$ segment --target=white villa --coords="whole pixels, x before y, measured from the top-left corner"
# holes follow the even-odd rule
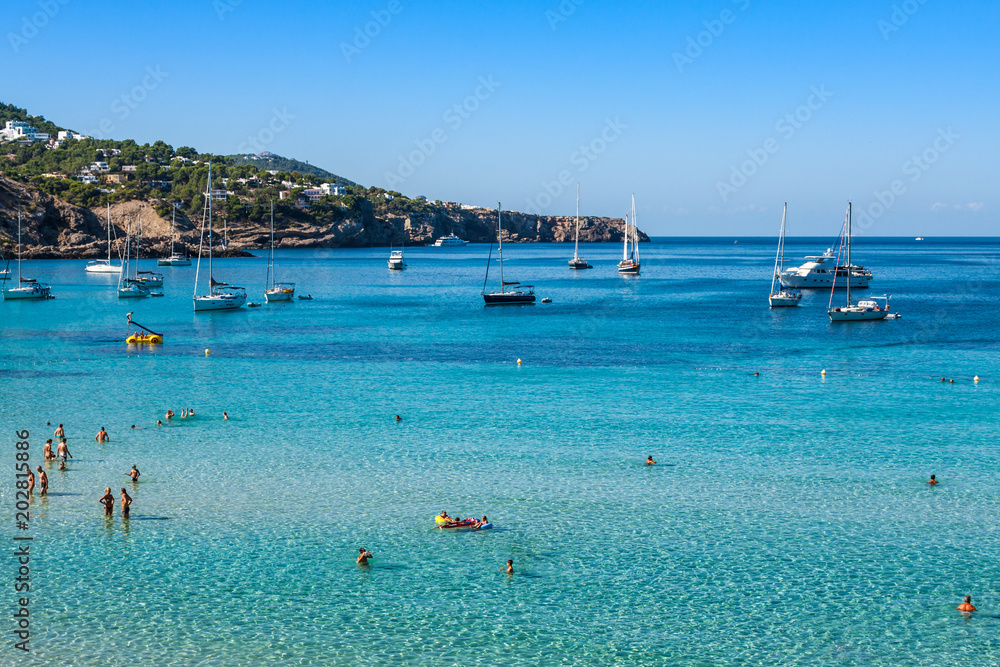
[[[0,138],[7,141],[48,141],[51,136],[47,133],[38,132],[37,128],[30,126],[27,122],[19,121],[6,121],[4,129],[0,131]]]

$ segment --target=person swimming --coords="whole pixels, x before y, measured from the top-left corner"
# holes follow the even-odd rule
[[[223,419],[225,420],[229,420],[229,416],[228,416],[227,412],[224,411],[223,414]]]
[[[357,564],[364,565],[368,564],[368,560],[375,557],[368,550],[363,547],[359,548],[359,555],[357,559]]]
[[[401,422],[402,418],[399,414],[395,415],[395,421],[399,422],[400,420]]]
[[[164,417],[168,420],[172,419],[175,415],[175,413],[171,410],[169,408]]]
[[[109,442],[110,438],[103,425],[100,430],[96,436],[95,435],[95,440],[99,443]]]
[[[929,481],[926,483],[932,486],[933,486],[939,483],[936,479],[935,475],[932,474]]]
[[[63,424],[60,423],[58,427],[55,431],[54,433],[54,437],[59,438],[63,437],[64,435],[64,431]]]
[[[958,610],[965,613],[977,611],[976,607],[971,603],[971,596],[967,594],[964,598],[964,602],[957,607],[957,611]]]
[[[657,463],[654,459],[653,461],[652,455],[648,456],[646,461],[645,463],[647,466],[656,464]]]
[[[514,572],[513,564],[513,560],[512,559],[508,559],[506,563],[506,567],[503,571],[507,573],[508,575],[512,575]]]

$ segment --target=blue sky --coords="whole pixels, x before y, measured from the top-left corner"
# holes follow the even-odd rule
[[[630,194],[636,195],[640,227],[656,235],[768,236],[777,232],[783,201],[789,201],[789,232],[795,235],[836,236],[849,198],[871,236],[997,235],[998,70],[1000,66],[1000,3],[928,0],[819,3],[743,0],[611,3],[580,0],[541,2],[262,2],[254,0],[176,0],[170,3],[82,2],[78,0],[7,0],[0,49],[0,99],[82,132],[142,142],[160,140],[222,154],[265,150],[308,161],[363,184],[387,187],[415,196],[555,214],[571,214],[578,180],[583,214],[621,216],[628,210]]]

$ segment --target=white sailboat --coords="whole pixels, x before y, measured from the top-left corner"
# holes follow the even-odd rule
[[[274,261],[274,231],[273,208],[273,199],[271,202],[271,234],[266,283],[265,284],[265,298],[267,302],[283,301],[287,301],[292,299],[294,295],[295,283],[289,283],[275,282],[276,276]]]
[[[107,253],[108,255],[106,260],[94,260],[89,262],[85,268],[86,273],[103,274],[116,274],[120,275],[123,269],[122,263],[117,265],[112,264],[111,247],[111,231],[110,202],[108,202],[107,221]]]
[[[17,286],[2,289],[3,300],[47,299],[52,298],[50,286],[40,283],[33,279],[27,278],[23,278],[21,274],[21,215],[19,210],[18,217],[18,269],[17,273],[18,277]]]
[[[137,275],[129,276],[129,269],[131,261],[132,245],[132,231],[131,216],[129,216],[126,231],[126,240],[123,269],[119,277],[119,281],[117,291],[118,298],[145,298],[150,296],[150,289],[140,281]],[[137,272],[138,264],[138,255],[136,259],[135,269]]]
[[[594,268],[584,259],[580,258],[578,253],[579,247],[579,234],[580,230],[579,213],[579,183],[577,190],[576,211],[575,240],[574,257],[568,262],[570,269],[585,269]]]
[[[628,215],[625,218],[625,231],[624,236],[623,259],[618,265],[618,273],[626,275],[637,275],[640,273],[641,265],[639,258],[638,247],[638,239],[634,195],[633,193],[631,210],[632,222],[630,227]]]
[[[486,292],[486,284],[488,280],[489,266],[491,259],[491,252],[488,261],[482,294],[486,305],[532,304],[536,299],[532,285],[522,285],[518,282],[504,282],[503,269],[502,240],[502,229],[501,206],[498,201],[498,232],[500,279],[500,290],[495,292]]]
[[[778,245],[769,296],[769,307],[781,307],[798,306],[803,294],[798,290],[781,288],[780,278],[783,268],[784,245],[786,225],[787,202],[785,202],[782,218]],[[777,292],[775,290],[776,282],[779,288]]]
[[[834,308],[832,304],[835,289],[831,288],[830,302],[828,306],[828,314],[831,321],[846,321],[879,320],[898,317],[898,314],[890,314],[888,303],[891,295],[885,295],[881,297],[871,297],[861,300],[856,303],[851,303],[851,279],[845,279],[846,287],[846,305]],[[851,203],[849,202],[847,210],[845,225],[847,250],[847,266],[851,266],[851,248],[852,244],[851,215]],[[836,288],[836,277],[832,287]],[[882,301],[881,307],[878,302]]]
[[[138,223],[135,237],[136,247],[136,279],[142,283],[147,288],[163,288],[163,274],[152,271],[138,271],[140,258],[139,249],[142,228],[141,225],[141,206],[138,215]]]
[[[195,312],[215,310],[233,310],[241,308],[246,304],[247,298],[244,288],[214,280],[213,261],[211,169],[211,163],[209,163],[208,185],[206,191],[206,206],[202,224],[202,240],[199,245],[199,255],[196,269],[195,292],[193,298]],[[208,223],[208,250],[209,294],[198,296],[198,287],[206,218]]]
[[[171,237],[171,241],[170,256],[166,258],[162,258],[158,259],[157,264],[161,266],[191,266],[191,259],[182,253],[175,252],[175,223],[177,203],[172,208]]]

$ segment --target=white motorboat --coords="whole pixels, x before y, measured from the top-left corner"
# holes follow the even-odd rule
[[[267,302],[288,301],[293,299],[295,287],[295,283],[280,282],[276,282],[276,274],[274,260],[274,232],[273,209],[273,199],[271,202],[271,240],[268,261],[267,275],[265,285],[265,299]]]
[[[446,236],[438,238],[434,243],[432,247],[449,247],[464,246],[468,245],[468,241],[462,239],[452,233]]]
[[[632,220],[632,225],[629,224],[629,216],[625,215],[625,230],[624,235],[623,258],[618,265],[618,270],[619,274],[628,275],[636,275],[640,274],[641,264],[639,259],[638,246],[637,226],[635,216],[635,202],[633,193],[631,210]]]
[[[202,237],[204,241],[205,221],[208,225],[208,257],[209,293],[204,295],[197,295],[202,253],[201,244],[199,248],[199,255],[196,269],[195,292],[193,297],[194,311],[231,310],[242,308],[247,302],[247,296],[244,288],[214,280],[213,259],[211,175],[211,162],[209,162],[208,182],[205,195],[206,201],[202,224]]]
[[[18,215],[18,276],[17,287],[6,287],[1,290],[4,301],[5,300],[47,299],[52,298],[50,286],[40,283],[33,279],[21,277],[21,215],[19,210]],[[4,278],[4,284],[8,280],[9,276]]]
[[[871,272],[863,267],[854,265],[840,266],[835,263],[826,264],[835,258],[832,248],[828,248],[824,254],[819,256],[805,256],[806,262],[798,267],[784,270],[779,277],[781,286],[795,289],[832,287],[835,281],[840,282],[842,287],[847,284],[847,278],[849,273],[851,288],[867,288],[872,277]]]
[[[889,295],[878,297],[869,297],[852,304],[851,297],[851,281],[845,279],[846,286],[846,302],[844,306],[834,308],[832,304],[833,300],[833,289],[831,289],[830,303],[828,307],[828,314],[831,321],[853,321],[882,320],[891,315],[891,319],[895,319],[899,315],[889,313]],[[851,203],[849,202],[846,216],[844,238],[846,238],[846,245],[847,265],[851,266],[851,241],[852,237],[851,220]],[[882,306],[879,305],[878,300],[882,300]]]
[[[402,270],[406,268],[406,264],[404,258],[402,250],[391,250],[389,259],[388,260],[388,268],[391,270]]]
[[[111,233],[110,202],[108,202],[107,225],[107,259],[93,260],[89,262],[85,268],[86,273],[99,274],[115,274],[120,275],[123,268],[121,264],[116,265],[112,263]]]
[[[169,257],[158,259],[157,264],[161,266],[191,266],[191,259],[184,254],[174,251],[175,241],[175,222],[177,203],[172,208],[171,237],[171,253]]]
[[[802,297],[802,293],[797,290],[791,289],[780,289],[775,292],[775,284],[778,280],[783,268],[784,241],[785,237],[786,224],[787,202],[785,202],[779,236],[779,240],[775,263],[769,295],[769,303],[770,307],[785,307],[798,306]]]
[[[579,214],[579,185],[578,183],[576,206],[575,243],[574,252],[574,257],[567,263],[571,269],[577,270],[593,268],[586,260],[579,257],[579,233],[580,229]]]
[[[497,231],[499,251],[500,280],[499,291],[491,292],[485,292],[492,252],[490,252],[482,294],[485,305],[500,305],[533,304],[536,299],[532,285],[522,285],[518,282],[510,282],[504,281],[503,270],[502,239],[502,227],[501,206],[498,202],[498,226]]]

